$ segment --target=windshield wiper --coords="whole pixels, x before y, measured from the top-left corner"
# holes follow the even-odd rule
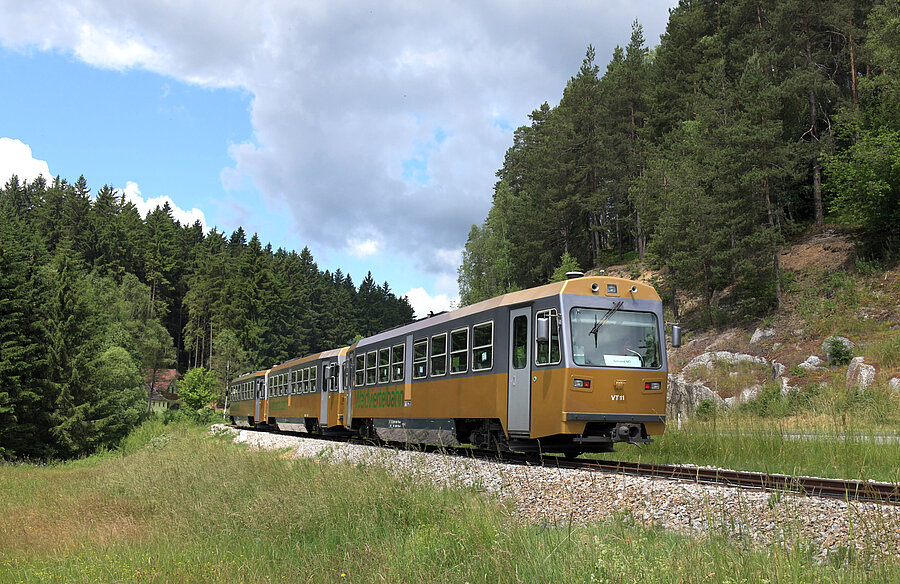
[[[592,329],[589,331],[589,335],[593,335],[595,339],[595,348],[597,348],[598,342],[598,337],[599,329],[624,305],[624,301],[619,301],[613,303],[613,308],[608,311],[600,321],[596,322]]]

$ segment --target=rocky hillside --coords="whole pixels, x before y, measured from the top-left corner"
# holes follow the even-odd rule
[[[800,239],[782,253],[781,262],[784,272],[785,289],[782,309],[762,320],[746,321],[736,316],[747,324],[713,327],[701,325],[699,302],[681,302],[689,308],[680,321],[686,330],[685,344],[677,349],[669,348],[670,371],[669,412],[670,419],[692,415],[704,400],[723,409],[758,399],[766,390],[788,396],[793,392],[800,394],[825,386],[859,391],[886,392],[900,403],[900,267],[887,268],[857,260],[851,236],[830,229]],[[652,282],[657,274],[631,265],[610,267],[606,273],[628,277],[635,277]]]

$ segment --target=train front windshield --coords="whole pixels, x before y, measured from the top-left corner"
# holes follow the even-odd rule
[[[570,313],[574,362],[578,365],[626,368],[659,368],[661,364],[657,317],[653,313],[624,311],[611,309],[573,308]]]

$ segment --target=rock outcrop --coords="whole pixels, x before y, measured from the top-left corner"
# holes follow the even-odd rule
[[[797,366],[801,368],[810,371],[824,370],[827,369],[827,363],[815,355],[811,355],[803,362]]]
[[[776,334],[775,328],[767,328],[763,329],[757,328],[754,332],[750,340],[751,345],[755,344],[759,342],[773,338]]]
[[[669,374],[668,379],[668,390],[666,414],[668,423],[675,423],[679,416],[686,418],[692,416],[703,399],[711,400],[719,408],[725,408],[725,401],[717,394],[702,383],[687,382],[682,374],[673,375]]]
[[[864,357],[857,357],[852,359],[848,368],[846,377],[847,389],[855,389],[866,390],[873,384],[876,373],[875,367],[864,363]]]

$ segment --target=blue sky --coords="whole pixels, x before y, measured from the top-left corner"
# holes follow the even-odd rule
[[[640,20],[649,46],[657,44],[674,1],[578,1],[549,4],[535,1],[421,2],[391,0],[375,3],[347,0],[292,2],[266,0],[250,3],[235,0],[127,3],[99,0],[27,2],[0,0],[0,74],[6,82],[0,97],[0,174],[48,172],[73,181],[83,173],[93,191],[107,183],[146,205],[170,199],[183,222],[197,219],[228,234],[239,226],[277,247],[299,250],[308,245],[321,269],[341,269],[359,283],[368,271],[398,294],[407,294],[419,314],[447,308],[457,297],[456,270],[471,223],[482,223],[491,204],[493,183],[514,131],[541,102],[557,103],[567,80],[577,72],[588,44],[593,44],[602,71],[616,45],[627,45],[634,19]]]

